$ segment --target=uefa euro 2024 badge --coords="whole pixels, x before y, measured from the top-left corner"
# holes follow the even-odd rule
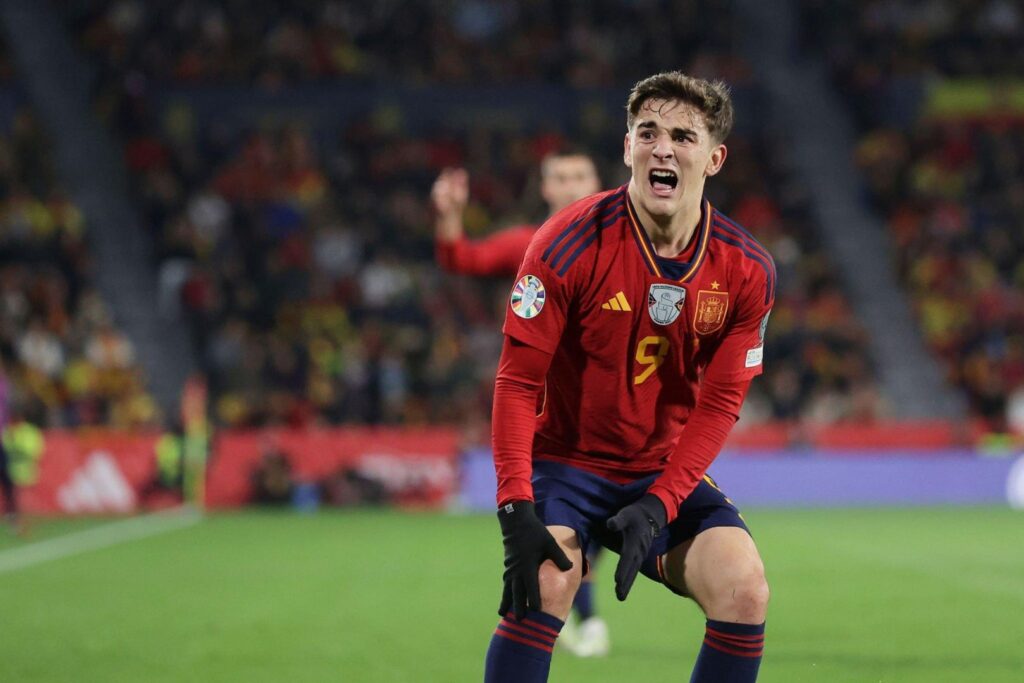
[[[686,294],[686,290],[679,286],[664,284],[652,284],[649,289],[648,302],[649,314],[654,322],[663,326],[673,323],[679,316],[684,306]]]
[[[544,285],[538,277],[529,274],[522,277],[516,284],[511,295],[510,304],[513,312],[518,316],[525,319],[531,319],[538,315],[544,306],[546,295]]]

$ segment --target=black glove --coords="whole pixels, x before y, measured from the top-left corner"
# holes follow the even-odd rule
[[[561,571],[568,571],[573,565],[548,530],[536,515],[532,501],[514,501],[501,507],[497,512],[502,531],[505,556],[504,589],[498,613],[504,617],[513,604],[516,619],[521,619],[528,610],[541,610],[541,603],[538,573],[541,565],[545,560],[551,559]]]
[[[615,573],[616,595],[620,601],[625,601],[640,568],[650,549],[653,540],[665,525],[667,517],[664,506],[658,497],[648,493],[635,502],[622,508],[615,516],[607,520],[607,526],[612,532],[622,532],[622,544],[619,561]]]

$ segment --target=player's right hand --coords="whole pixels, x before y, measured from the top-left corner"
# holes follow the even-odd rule
[[[469,180],[467,170],[459,168],[450,168],[442,171],[436,180],[432,188],[431,197],[434,207],[440,217],[447,218],[457,218],[461,219],[462,213],[468,203],[469,193]]]
[[[505,555],[504,589],[498,612],[504,618],[511,607],[516,619],[522,619],[528,611],[541,611],[539,579],[539,568],[545,560],[552,560],[561,571],[569,571],[574,565],[535,513],[533,501],[513,501],[501,507],[497,512],[502,531]]]

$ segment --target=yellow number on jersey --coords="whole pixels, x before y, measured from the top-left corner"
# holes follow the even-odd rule
[[[664,361],[669,349],[669,339],[658,336],[647,336],[639,341],[635,357],[636,361],[645,367],[642,372],[634,377],[634,385],[639,385],[649,378]],[[652,345],[658,345],[652,355],[649,350]]]

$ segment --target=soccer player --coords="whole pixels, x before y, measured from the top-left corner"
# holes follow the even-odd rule
[[[464,238],[463,215],[469,196],[469,176],[465,169],[446,169],[439,175],[432,189],[432,198],[436,212],[435,231],[436,258],[442,267],[454,273],[481,276],[514,276],[530,242],[539,225],[518,225],[503,229],[484,239],[472,241]],[[548,206],[550,216],[578,200],[600,190],[600,182],[594,162],[588,154],[572,149],[549,153],[541,162],[541,194]]]
[[[668,71],[637,82],[628,98],[624,159],[632,174],[627,185],[586,198],[552,217],[538,230],[521,265],[506,313],[505,340],[495,387],[492,434],[505,562],[499,624],[486,654],[485,683],[547,681],[552,650],[587,566],[580,550],[593,539],[620,554],[615,574],[616,597],[625,601],[638,572],[663,585],[672,593],[693,599],[708,619],[691,682],[745,683],[756,679],[763,648],[768,589],[760,555],[736,507],[705,473],[737,419],[751,379],[761,372],[764,333],[776,288],[772,257],[747,231],[711,206],[703,196],[705,181],[720,172],[728,154],[724,142],[733,125],[733,109],[726,85]]]
[[[435,230],[436,258],[444,269],[460,274],[483,276],[514,276],[538,225],[518,225],[503,229],[484,239],[471,241],[464,237],[463,216],[469,197],[469,175],[464,169],[449,169],[442,172],[431,189],[436,215]],[[600,191],[600,180],[592,157],[572,148],[546,154],[541,163],[541,194],[548,206],[550,216],[578,200]],[[586,575],[572,605],[579,621],[578,626],[569,621],[563,631],[561,644],[575,655],[585,657],[606,655],[610,647],[610,639],[606,622],[596,614],[593,597],[593,570]],[[601,548],[595,544],[586,550],[588,562],[594,566]]]

